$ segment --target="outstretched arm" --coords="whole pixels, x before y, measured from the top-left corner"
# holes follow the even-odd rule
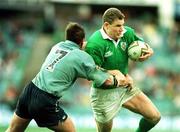
[[[109,78],[105,81],[103,85],[107,86],[122,87],[126,87],[130,86],[131,83],[129,78],[128,78],[124,75],[118,70],[110,70],[106,71],[109,73]]]

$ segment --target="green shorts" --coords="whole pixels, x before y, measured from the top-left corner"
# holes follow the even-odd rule
[[[129,100],[133,97],[141,92],[141,91],[139,88],[135,87],[130,91],[124,88],[104,89],[100,89],[92,87],[91,90],[91,95],[90,93],[91,100],[91,104],[95,119],[99,122],[104,123],[108,122],[109,121],[114,118],[114,117],[120,110],[122,106],[125,102]]]

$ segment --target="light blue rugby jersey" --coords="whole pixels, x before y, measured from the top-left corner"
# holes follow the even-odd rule
[[[79,46],[73,42],[68,40],[59,43],[52,47],[52,48],[46,59],[43,64],[39,72],[32,81],[36,86],[42,90],[52,94],[58,97],[59,97],[63,96],[64,92],[70,88],[78,77],[83,78],[94,81],[97,86],[98,86],[102,85],[109,76],[109,74],[97,69],[92,57],[85,52],[81,50]]]

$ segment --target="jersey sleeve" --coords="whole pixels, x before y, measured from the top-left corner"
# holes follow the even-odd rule
[[[82,77],[83,77],[94,82],[98,87],[102,85],[109,77],[110,76],[109,73],[106,72],[97,67],[95,63],[94,62],[94,61],[91,56],[86,53],[86,55],[85,53],[82,60],[81,58],[81,73]]]
[[[85,70],[86,68],[88,80],[92,80],[98,88],[99,87],[109,78],[109,75],[110,77],[109,73],[105,72],[100,69],[98,69],[98,68],[93,66],[93,67],[89,65],[85,64],[84,65]]]
[[[139,40],[143,41],[143,39],[136,34],[133,28],[125,26],[127,27],[124,28],[128,31],[127,32],[125,35],[126,40],[127,40],[129,45],[133,42]]]

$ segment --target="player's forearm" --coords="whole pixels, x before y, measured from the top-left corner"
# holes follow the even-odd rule
[[[127,85],[128,85],[128,81],[127,81],[125,76],[118,70],[105,70],[107,71],[103,70],[105,72],[109,73],[109,78],[105,80],[105,81],[102,86],[106,88],[107,88],[111,87],[109,88],[116,87],[123,87]]]
[[[120,75],[125,76],[118,70],[107,70],[107,72],[113,75]]]
[[[117,78],[113,75],[110,75],[108,79],[104,81],[106,82],[103,83],[103,86],[107,87],[105,88],[112,87],[118,87],[118,82]]]
[[[125,87],[129,85],[129,80],[125,78],[127,77],[123,76],[123,77],[119,75],[110,75],[108,79],[104,82],[103,86],[106,88],[112,87],[110,88],[115,87]]]

